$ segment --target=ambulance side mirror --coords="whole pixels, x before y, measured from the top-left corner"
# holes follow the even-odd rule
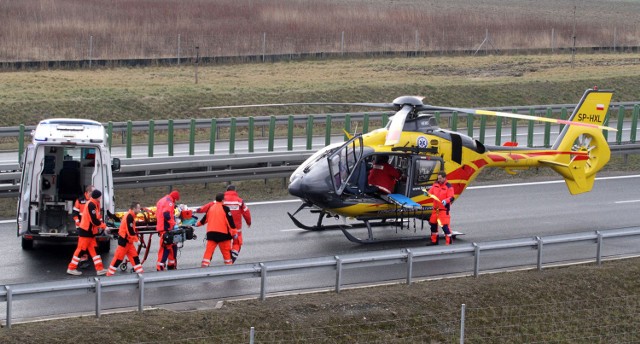
[[[112,171],[116,172],[120,170],[121,166],[121,162],[119,158],[113,158],[111,167]]]

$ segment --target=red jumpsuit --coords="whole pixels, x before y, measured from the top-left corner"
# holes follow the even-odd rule
[[[381,164],[374,164],[368,175],[368,184],[375,186],[383,192],[389,194],[394,192],[395,185],[397,180],[401,178],[401,173],[391,165],[388,163]]]
[[[454,198],[454,190],[450,183],[449,184],[445,178],[443,183],[435,182],[427,193],[434,196],[438,199],[433,199],[433,211],[429,220],[431,228],[431,239],[432,243],[437,244],[438,236],[437,238],[438,224],[441,226],[446,236],[446,243],[451,244],[451,232],[449,227],[450,221],[450,205]],[[441,202],[445,201],[446,205]]]
[[[175,200],[170,194],[163,197],[157,202],[156,211],[157,224],[156,229],[159,233],[160,239],[159,249],[157,263],[156,267],[157,271],[163,271],[166,266],[169,270],[178,268],[176,259],[177,251],[177,244],[164,244],[163,237],[164,232],[172,230],[176,224],[174,211],[175,207]]]
[[[138,256],[138,253],[135,247],[135,243],[139,241],[136,226],[136,215],[133,210],[129,210],[129,212],[122,218],[118,233],[118,245],[112,261],[106,275],[109,276],[114,275],[117,270],[117,267],[121,264],[124,259],[125,255],[127,256],[129,261],[133,264],[133,268],[136,273],[143,273],[143,269]]]
[[[231,239],[237,235],[233,218],[229,209],[220,202],[216,202],[211,205],[202,219],[197,223],[197,227],[207,223],[207,246],[201,264],[202,267],[208,267],[216,247],[219,246],[224,260],[224,264],[229,265],[234,263],[231,257]]]
[[[79,255],[83,250],[87,250],[92,258],[97,272],[103,272],[104,268],[101,256],[96,253],[95,246],[95,235],[98,234],[99,230],[107,227],[102,221],[102,217],[100,213],[100,204],[98,200],[92,198],[86,205],[81,214],[81,219],[78,230],[78,244],[68,268],[70,270],[76,270],[80,259]]]

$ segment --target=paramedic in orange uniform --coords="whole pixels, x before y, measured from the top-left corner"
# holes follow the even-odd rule
[[[140,204],[133,201],[127,214],[122,217],[117,239],[118,245],[113,259],[110,265],[106,276],[113,276],[124,259],[125,255],[132,264],[133,268],[136,273],[143,273],[143,269],[134,244],[139,241],[136,226],[136,216],[141,210]]]
[[[432,195],[433,201],[433,211],[429,220],[431,231],[431,244],[436,245],[438,244],[438,225],[440,224],[445,234],[446,242],[446,246],[452,243],[451,231],[449,227],[450,223],[450,206],[454,199],[454,190],[451,184],[447,182],[446,176],[446,172],[440,171],[437,178],[437,182],[432,185],[428,192],[429,195]]]
[[[107,271],[104,266],[100,255],[97,255],[95,247],[95,235],[105,228],[106,226],[102,219],[100,212],[100,204],[99,200],[102,194],[99,190],[93,190],[91,194],[91,199],[86,205],[81,214],[81,219],[78,231],[78,245],[70,263],[68,267],[67,273],[73,275],[80,275],[83,273],[77,270],[78,264],[80,259],[79,255],[83,250],[87,250],[92,258],[98,275],[104,275]]]
[[[86,205],[91,199],[91,194],[94,189],[94,185],[89,185],[85,187],[85,193],[78,198],[75,202],[73,207],[73,211],[72,213],[75,225],[77,231],[80,223],[81,214]],[[88,253],[85,251],[81,252],[80,259],[80,264],[88,260]],[[94,247],[97,247],[97,242],[94,242]]]
[[[231,240],[237,238],[237,233],[231,212],[228,207],[223,205],[224,193],[218,193],[213,204],[209,208],[206,213],[196,226],[201,226],[207,223],[207,246],[201,263],[201,267],[209,267],[212,257],[216,247],[219,246],[224,260],[224,264],[229,265],[233,264],[231,253]]]
[[[180,199],[179,191],[175,190],[163,197],[157,202],[156,209],[156,214],[157,224],[156,229],[160,237],[159,249],[156,270],[161,271],[165,270],[165,267],[170,270],[177,269],[177,264],[176,258],[177,252],[177,244],[165,244],[163,240],[163,234],[168,231],[173,230],[176,224],[175,217],[175,202]]]

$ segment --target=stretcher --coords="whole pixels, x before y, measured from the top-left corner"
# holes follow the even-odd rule
[[[182,248],[186,240],[196,240],[195,228],[198,218],[194,216],[191,210],[187,210],[184,206],[182,211],[177,208],[175,213],[176,225],[173,230],[167,231],[161,237],[156,229],[157,222],[156,213],[156,207],[149,207],[147,208],[142,208],[142,211],[136,215],[136,228],[138,237],[137,250],[141,265],[145,263],[151,249],[152,238],[156,236],[159,240],[163,240],[165,244],[177,244],[178,249]],[[114,221],[110,233],[114,239],[118,239],[118,230],[122,219],[128,212],[116,212],[114,215]],[[128,257],[125,257],[119,268],[122,271],[127,271],[129,264]]]

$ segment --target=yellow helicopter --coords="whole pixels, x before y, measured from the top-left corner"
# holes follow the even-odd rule
[[[358,243],[405,240],[426,239],[426,237],[407,236],[388,239],[374,238],[372,227],[402,228],[412,219],[423,220],[428,219],[433,210],[434,198],[425,192],[437,179],[438,172],[445,171],[456,200],[484,168],[491,167],[503,168],[508,172],[542,166],[551,168],[563,177],[571,195],[591,191],[596,174],[610,160],[610,148],[601,130],[617,130],[603,125],[614,92],[595,88],[586,91],[569,119],[564,120],[484,110],[436,106],[424,104],[421,97],[405,96],[397,98],[391,103],[305,103],[212,107],[201,109],[273,106],[311,105],[341,105],[385,108],[397,111],[386,126],[368,133],[350,136],[348,141],[327,146],[317,152],[297,168],[290,177],[289,192],[304,202],[290,217],[299,228],[312,231],[340,228],[349,240]],[[476,115],[504,117],[566,124],[551,149],[510,146],[489,146],[463,134],[439,128],[433,116],[422,112],[449,110]],[[367,177],[374,160],[381,155],[387,156],[390,162],[402,175],[389,194],[372,192]],[[316,225],[305,225],[294,216],[306,208],[319,215]],[[368,237],[363,239],[351,234],[350,229],[366,226]],[[336,225],[323,225],[323,219],[331,217],[344,218],[346,222]],[[346,219],[356,219],[357,223],[347,224]],[[453,231],[454,237],[463,233]]]

